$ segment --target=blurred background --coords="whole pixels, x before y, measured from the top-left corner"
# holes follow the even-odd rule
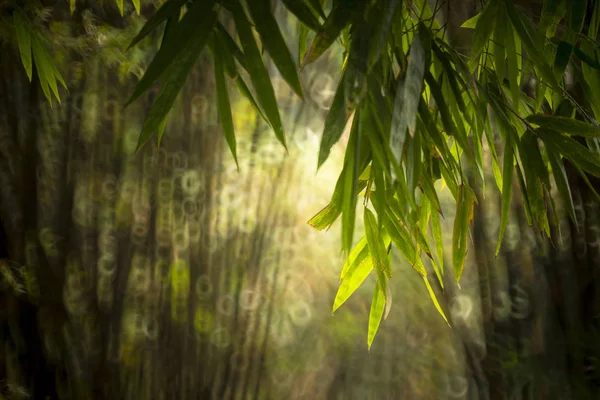
[[[494,259],[501,203],[491,172],[478,197],[465,272],[458,287],[449,277],[439,297],[454,326],[450,328],[436,311],[418,274],[397,254],[393,254],[392,307],[369,352],[367,348],[367,322],[375,279],[374,275],[333,315],[331,311],[343,262],[338,221],[329,231],[318,232],[306,222],[328,203],[342,165],[346,134],[317,173],[317,154],[324,120],[340,76],[343,47],[337,46],[301,73],[306,99],[302,103],[268,62],[289,145],[287,153],[245,98],[230,87],[237,141],[238,171],[218,125],[211,54],[204,51],[168,119],[160,148],[153,140],[135,154],[138,137],[156,90],[122,110],[161,40],[152,36],[126,52],[126,47],[159,2],[143,1],[139,18],[126,1],[124,19],[112,2],[80,1],[72,17],[67,2],[35,2],[38,17],[69,90],[61,92],[62,104],[49,104],[24,73],[9,25],[1,22],[0,151],[1,284],[0,301],[0,399],[460,399],[497,398],[524,399],[595,398],[579,382],[598,381],[598,359],[580,344],[594,337],[595,303],[583,308],[579,296],[564,295],[592,290],[600,259],[598,235],[598,202],[584,186],[577,190],[578,208],[587,218],[587,234],[572,235],[566,216],[558,216],[564,229],[552,228],[562,240],[552,244],[528,225],[517,195],[501,253]],[[446,255],[450,258],[454,202],[446,187],[438,186],[444,214],[442,219]],[[296,20],[278,3],[276,16],[296,59],[298,50]],[[573,360],[583,360],[584,370],[575,369]],[[358,221],[355,243],[362,237],[362,227]]]

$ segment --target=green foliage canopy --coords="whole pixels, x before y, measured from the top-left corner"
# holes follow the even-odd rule
[[[343,72],[324,125],[318,160],[319,168],[350,124],[350,135],[343,166],[329,204],[308,222],[319,231],[327,228],[342,216],[342,248],[347,255],[333,309],[340,307],[375,269],[377,280],[369,319],[368,338],[369,348],[385,312],[391,305],[387,283],[391,279],[390,250],[395,246],[421,276],[439,313],[446,319],[431,284],[443,286],[443,276],[451,273],[458,282],[464,269],[470,223],[477,198],[467,179],[469,169],[475,170],[484,186],[484,153],[489,151],[496,184],[502,194],[501,219],[496,255],[506,230],[514,180],[521,191],[529,224],[550,235],[549,218],[557,218],[553,187],[573,222],[577,225],[566,169],[567,164],[587,180],[586,173],[600,178],[600,97],[600,65],[597,38],[600,21],[600,5],[595,0],[546,0],[537,18],[519,9],[513,0],[488,0],[479,14],[462,25],[473,32],[470,54],[459,52],[448,40],[440,11],[423,0],[332,0],[281,0],[284,7],[297,18],[299,29],[299,61],[295,61],[273,14],[270,0],[167,0],[155,11],[131,43],[131,48],[155,30],[163,30],[162,44],[132,94],[129,105],[159,81],[163,82],[141,133],[138,148],[157,135],[159,144],[168,114],[194,63],[207,46],[213,55],[219,120],[230,150],[236,159],[236,142],[225,76],[230,79],[269,125],[283,146],[287,146],[275,93],[261,49],[266,51],[290,88],[302,99],[303,91],[298,71],[316,60],[337,41],[344,47]],[[30,81],[34,63],[44,95],[59,99],[57,81],[66,86],[23,10],[16,7],[12,14],[20,55]],[[435,183],[441,180],[457,202],[452,237],[452,268],[444,263],[440,218],[441,210]],[[366,235],[352,249],[358,199],[363,198]],[[436,274],[428,274],[422,259],[428,259]],[[123,15],[123,0],[115,1]],[[137,13],[141,2],[133,1]],[[71,0],[71,12],[77,4]]]

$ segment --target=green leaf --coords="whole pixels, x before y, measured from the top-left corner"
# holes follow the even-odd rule
[[[351,268],[356,268],[355,264],[360,263],[369,255],[369,250],[367,244],[367,239],[364,235],[359,241],[352,251],[351,251],[344,264],[340,276],[340,280],[344,279]]]
[[[352,126],[344,161],[343,176],[344,174],[344,191],[342,203],[342,250],[348,252],[352,245],[355,222],[357,201],[356,190],[359,173],[358,172],[359,164],[361,133],[361,113],[357,112]]]
[[[469,228],[469,224],[473,216],[473,209],[476,198],[470,187],[463,183],[458,188],[457,210],[454,222],[453,234],[452,238],[453,252],[452,256],[454,273],[457,283],[459,281],[463,271],[467,252],[467,239]]]
[[[142,0],[132,0],[133,5],[136,13],[139,17],[140,14],[140,1]]]
[[[323,19],[327,18],[322,8],[321,1],[322,0],[307,0],[308,5],[313,9],[313,11]]]
[[[370,311],[368,329],[368,348],[370,352],[370,349],[381,322],[382,317],[384,312],[386,300],[385,297],[385,292],[382,293],[378,286],[375,286],[374,292]]]
[[[166,34],[159,50],[147,68],[144,74],[136,86],[130,98],[125,105],[125,108],[134,101],[142,94],[148,90],[157,79],[161,77],[166,70],[172,65],[181,53],[188,51],[195,44],[191,44],[196,40],[200,40],[205,42],[211,31],[203,27],[198,26],[202,21],[206,21],[215,11],[212,11],[214,0],[194,2],[179,23],[174,21],[172,26],[164,29],[169,29],[168,35]],[[195,37],[200,34],[204,35],[199,38]]]
[[[530,115],[525,119],[529,122],[537,125],[543,128],[578,136],[589,137],[589,138],[600,137],[600,127],[581,121],[566,117],[559,116],[537,115]]]
[[[437,268],[435,271],[443,288],[444,262],[444,245],[442,233],[441,224],[439,217],[439,213],[434,210],[431,215],[431,230],[435,244],[436,250],[437,259],[438,259],[437,263],[439,266],[439,271]]]
[[[373,269],[373,260],[368,254],[368,248],[365,247],[365,256],[358,259],[350,265],[337,291],[333,307],[333,312],[335,312],[356,290],[364,281]]]
[[[165,71],[163,83],[155,101],[151,107],[138,142],[137,151],[155,134],[164,120],[174,103],[176,98],[184,84],[187,77],[204,48],[208,40],[210,33],[216,22],[217,14],[213,10],[209,3],[199,2],[197,4],[204,4],[209,10],[202,14],[194,25],[195,29],[192,33],[193,40],[180,52]],[[191,11],[190,9],[186,15],[190,15]]]
[[[351,21],[353,16],[361,10],[364,4],[357,0],[346,0],[337,3],[326,19],[324,23],[314,39],[302,62],[303,67],[319,58],[333,43],[342,32],[342,31]]]
[[[504,7],[501,6],[497,12],[496,22],[496,26],[493,33],[494,41],[494,56],[495,60],[496,74],[498,78],[500,83],[502,84],[505,76],[505,42],[504,44],[506,33],[505,34],[507,22],[504,16]]]
[[[481,16],[483,14],[479,13],[478,14],[465,21],[461,26],[461,28],[474,29],[476,28],[477,22]]]
[[[300,0],[282,0],[282,2],[287,9],[298,18],[299,21],[306,26],[315,31],[318,31],[321,27],[319,22],[305,2],[306,1]]]
[[[509,135],[504,150],[504,157],[502,179],[502,185],[501,216],[498,241],[495,252],[496,257],[499,253],[503,237],[508,223],[508,214],[510,210],[510,204],[512,197],[513,168],[514,164],[514,152],[512,142]]]
[[[55,72],[58,73],[55,68],[44,46],[41,41],[37,36],[33,36],[31,39],[32,52],[42,89],[48,101],[51,101],[50,94],[50,89],[60,104],[61,102],[56,81],[56,77]],[[60,78],[61,83],[65,81]]]
[[[416,116],[420,98],[423,88],[423,82],[425,62],[425,57],[424,50],[420,35],[414,35],[409,54],[410,57],[404,82],[400,80],[396,94],[390,137],[390,147],[398,164],[401,164],[404,144],[406,137],[406,133],[407,127],[411,138],[414,137],[416,126]]]
[[[308,221],[309,225],[318,230],[322,230],[331,226],[336,219],[338,218],[342,211],[342,205],[344,189],[344,174],[339,175],[330,203]],[[359,181],[356,191],[359,192],[363,190],[366,185],[365,181]]]
[[[514,5],[511,1],[505,2],[509,17],[520,39],[527,49],[529,57],[539,71],[541,75],[557,92],[561,92],[560,87],[552,70],[546,61],[545,57],[540,51],[531,35],[534,31],[530,24],[530,22],[517,11]]]
[[[224,57],[222,48],[212,42],[211,47],[214,57],[214,69],[217,99],[217,106],[220,123],[227,143],[235,161],[236,165],[239,171],[239,166],[236,151],[236,141],[230,102],[225,79],[223,61]]]
[[[299,97],[303,98],[302,90],[298,76],[296,67],[289,49],[282,35],[278,25],[271,11],[270,0],[254,0],[247,3],[250,14],[254,22],[254,26],[260,35],[261,41],[268,52],[271,58],[284,79]]]
[[[413,266],[417,263],[418,255],[412,237],[401,223],[397,220],[390,208],[386,209],[387,217],[384,221],[384,226],[394,244],[409,263]]]
[[[556,184],[557,189],[562,199],[567,210],[567,212],[577,230],[579,229],[575,213],[573,200],[567,175],[564,164],[558,153],[547,149],[546,153],[550,162],[553,174],[552,175]]]
[[[124,1],[122,0],[115,0],[115,2],[119,11],[120,15],[123,16],[124,14]]]
[[[129,45],[127,49],[129,49],[145,38],[148,34],[154,30],[162,23],[172,16],[179,16],[181,8],[186,2],[186,0],[167,0],[148,20],[144,25],[138,34],[137,34]]]
[[[344,84],[346,74],[344,73],[336,90],[333,101],[325,121],[323,134],[321,140],[318,159],[318,169],[325,162],[329,155],[331,148],[341,137],[347,122],[353,110],[346,107]]]
[[[375,216],[369,209],[365,207],[364,212],[365,232],[370,253],[373,260],[374,267],[378,273],[378,276],[382,275],[387,278],[391,278],[391,272],[385,244],[380,230],[379,229]],[[384,290],[382,294],[386,294]]]
[[[571,138],[554,131],[547,129],[538,128],[536,131],[538,135],[543,141],[545,145],[551,147],[551,149],[561,154],[578,167],[590,173],[595,176],[600,177],[600,156]]]
[[[507,74],[512,96],[513,105],[515,108],[519,104],[520,92],[520,86],[518,77],[519,75],[520,67],[518,61],[517,47],[511,26],[507,26],[505,30],[505,52],[507,59]]]
[[[283,145],[287,149],[285,136],[273,87],[267,70],[263,62],[261,54],[246,16],[240,4],[236,4],[232,9],[233,14],[239,38],[243,48],[246,61],[246,67],[253,85],[256,91],[259,103],[262,107],[270,125],[274,131],[277,138]]]
[[[70,13],[72,16],[76,8],[76,0],[69,0],[70,12]]]
[[[494,21],[497,10],[498,1],[492,0],[486,6],[476,21],[475,32],[474,30],[471,53],[471,59],[475,59],[481,54],[491,35],[494,27]]]
[[[425,284],[429,294],[433,302],[436,309],[442,317],[443,317],[447,324],[449,324],[449,322],[439,303],[435,294],[428,280],[427,275],[422,275]]]
[[[21,11],[17,10],[13,12],[13,21],[17,35],[17,41],[21,59],[29,80],[31,83],[32,77],[32,61],[31,38],[29,30],[30,29],[26,18]]]
[[[367,58],[367,63],[369,70],[376,64],[382,52],[386,47],[388,38],[390,34],[392,26],[392,22],[399,4],[401,0],[385,0],[380,3],[376,3],[373,7],[377,8],[376,20],[375,24],[372,28],[374,29],[372,39]]]

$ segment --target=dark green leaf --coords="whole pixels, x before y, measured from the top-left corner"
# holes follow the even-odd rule
[[[458,188],[457,210],[454,222],[452,241],[453,250],[452,255],[454,274],[457,282],[459,281],[462,274],[466,258],[467,250],[467,239],[469,228],[469,224],[473,216],[474,203],[476,200],[475,196],[470,187],[463,183]]]
[[[544,129],[548,129],[572,135],[588,137],[592,138],[596,137],[600,137],[600,127],[599,127],[571,118],[559,116],[537,115],[531,115],[526,118],[529,122],[537,125]]]
[[[350,23],[354,15],[358,13],[365,4],[357,0],[346,0],[338,2],[328,16],[312,43],[302,62],[302,67],[314,61],[322,55],[333,43],[339,36],[344,28]]]
[[[386,246],[378,226],[377,221],[373,213],[369,209],[365,207],[364,212],[365,231],[370,254],[373,259],[373,265],[377,272],[388,278],[391,278],[391,272],[387,255]],[[382,294],[386,294],[384,290]]]
[[[500,248],[508,222],[508,214],[510,210],[510,205],[512,197],[513,168],[514,164],[514,152],[512,142],[509,135],[504,151],[504,157],[502,179],[502,184],[501,217],[500,222],[499,235],[495,253],[495,257],[499,254]]]
[[[149,112],[139,139],[137,149],[139,150],[157,131],[171,109],[174,103],[176,98],[184,84],[187,77],[204,48],[208,40],[211,31],[216,22],[217,15],[210,6],[209,10],[200,16],[194,25],[195,29],[192,33],[193,39],[177,56],[166,70],[164,76],[163,84],[159,93]]]
[[[553,150],[558,152],[568,159],[574,164],[583,170],[588,172],[595,176],[600,177],[600,156],[594,153],[587,148],[571,138],[552,130],[539,128],[536,131],[546,146],[549,146]]]
[[[321,28],[319,22],[305,2],[306,1],[300,0],[282,0],[282,2],[289,11],[297,17],[300,22],[315,31],[317,31]]]
[[[25,17],[20,10],[15,10],[13,13],[13,21],[15,29],[16,29],[18,46],[21,59],[29,80],[31,83],[32,77],[32,60],[31,39],[29,30],[29,26]]]
[[[219,45],[215,45],[213,41],[210,46],[214,56],[214,68],[217,102],[217,106],[220,123],[227,143],[235,161],[237,167],[239,170],[239,167],[236,150],[236,140],[229,96],[225,79],[223,60],[225,58],[223,55],[224,51]]]
[[[246,2],[256,29],[260,35],[261,41],[268,52],[271,58],[284,79],[299,97],[303,98],[302,90],[298,76],[296,67],[289,49],[282,35],[278,25],[271,11],[270,0],[254,0]]]
[[[472,59],[479,57],[484,47],[487,43],[493,31],[494,25],[494,21],[498,6],[498,1],[492,0],[485,7],[480,16],[476,21],[475,32],[474,30],[471,54]]]
[[[137,34],[128,47],[128,49],[132,47],[144,38],[162,23],[172,16],[179,16],[181,8],[186,2],[186,0],[167,0],[151,17],[144,25],[138,34]]]
[[[160,48],[136,86],[133,93],[125,106],[130,104],[151,87],[154,82],[170,67],[181,53],[187,51],[192,47],[195,40],[201,40],[205,42],[212,29],[212,24],[210,30],[198,26],[202,21],[206,21],[214,12],[212,9],[214,4],[214,0],[208,0],[206,1],[199,1],[192,4],[182,19],[170,27]],[[204,35],[200,38],[195,37],[200,34]]]
[[[324,125],[324,129],[320,145],[318,161],[318,168],[325,162],[329,155],[331,148],[340,138],[343,132],[347,122],[353,110],[348,109],[346,106],[344,84],[345,78],[345,74],[344,74],[338,85],[332,104],[326,118]]]
[[[546,152],[549,159],[557,189],[563,201],[569,216],[577,229],[578,229],[577,219],[575,215],[574,205],[569,183],[568,184],[568,179],[564,164],[558,153],[548,150]]]
[[[273,87],[268,73],[263,62],[261,54],[246,16],[240,4],[236,4],[233,8],[233,14],[239,38],[242,44],[246,61],[246,68],[257,94],[258,100],[277,138],[283,145],[287,149],[285,136]]]

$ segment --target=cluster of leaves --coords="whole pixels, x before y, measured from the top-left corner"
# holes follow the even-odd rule
[[[459,281],[465,264],[469,226],[477,198],[467,181],[466,164],[484,181],[484,147],[490,154],[496,184],[503,197],[497,253],[507,225],[514,176],[522,192],[528,221],[550,236],[549,217],[557,217],[550,191],[554,184],[573,222],[577,224],[564,161],[568,160],[587,182],[587,174],[600,176],[600,129],[597,124],[600,102],[596,89],[600,83],[600,60],[596,41],[600,19],[600,6],[594,0],[546,0],[537,24],[510,0],[489,0],[479,15],[463,24],[464,29],[474,29],[471,55],[462,54],[448,43],[437,9],[431,9],[425,0],[334,0],[327,4],[318,0],[280,0],[299,21],[299,65],[295,62],[274,16],[270,0],[167,0],[144,25],[129,47],[163,25],[163,43],[132,94],[129,105],[159,80],[163,81],[141,133],[138,148],[157,134],[160,143],[168,114],[201,52],[208,46],[213,56],[219,118],[225,138],[236,161],[236,141],[226,80],[227,75],[269,125],[282,145],[287,146],[274,90],[260,48],[264,48],[287,83],[300,98],[304,97],[297,71],[320,57],[338,39],[345,48],[343,73],[325,123],[318,159],[320,167],[349,124],[351,129],[342,171],[329,204],[308,222],[319,231],[330,226],[342,215],[342,247],[347,256],[333,310],[343,304],[374,269],[377,277],[368,330],[369,347],[392,300],[387,289],[391,276],[390,253],[394,245],[420,274],[440,314],[445,317],[432,288],[432,279],[442,287],[447,268]],[[452,238],[452,267],[445,267],[440,218],[442,214],[435,183],[441,180],[457,202]],[[365,235],[352,250],[357,206],[359,198],[364,198]],[[497,138],[503,142],[502,164],[495,145]],[[534,94],[520,90],[534,81]],[[432,264],[434,274],[428,274],[423,258]],[[238,39],[226,28],[232,20]],[[585,94],[577,99],[574,88]],[[251,89],[243,77],[249,77]]]

